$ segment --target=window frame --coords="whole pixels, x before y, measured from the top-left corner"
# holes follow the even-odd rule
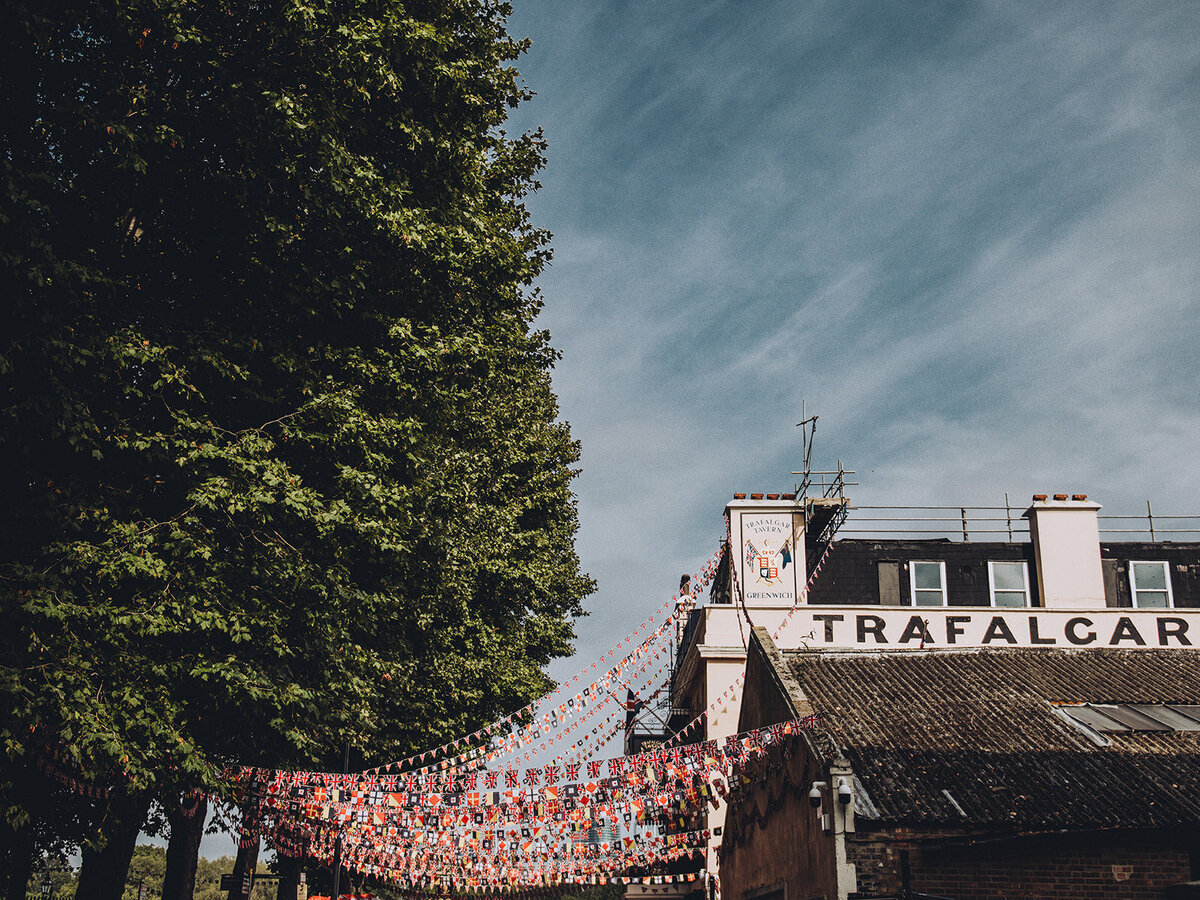
[[[1131,603],[1133,608],[1142,609],[1174,609],[1174,603],[1169,561],[1163,560],[1128,560],[1128,578],[1131,594]],[[1167,603],[1166,607],[1140,606],[1138,602],[1139,589],[1136,583],[1135,570],[1137,565],[1156,565],[1161,566],[1163,571]],[[1154,588],[1141,588],[1140,591],[1144,593],[1162,593],[1162,589]]]
[[[1029,567],[1026,560],[987,560],[990,605],[994,608],[1011,609],[1031,608],[1031,597],[1029,573]],[[995,564],[1010,565],[1018,565],[1022,567],[1024,586],[1024,602],[1020,607],[1000,606],[996,601],[996,590],[994,572]],[[1004,588],[1003,593],[1015,593],[1014,589]]]
[[[910,600],[912,607],[925,606],[929,608],[945,607],[949,606],[948,597],[948,588],[946,576],[946,565],[944,560],[909,560],[908,564],[910,587]],[[935,565],[939,566],[941,604],[921,604],[917,603],[918,592],[927,593],[932,593],[932,589],[928,588],[917,589],[915,575],[917,565]]]

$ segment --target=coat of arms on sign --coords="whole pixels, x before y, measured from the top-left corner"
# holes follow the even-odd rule
[[[790,540],[785,538],[780,545],[770,539],[760,538],[757,545],[749,539],[745,540],[746,566],[757,582],[774,586],[781,583],[787,568],[792,562],[791,545]]]

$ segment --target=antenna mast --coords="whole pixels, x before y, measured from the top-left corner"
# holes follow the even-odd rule
[[[802,427],[802,444],[803,452],[802,479],[796,490],[797,497],[802,505],[808,493],[808,489],[811,484],[811,456],[816,424],[818,417],[817,415],[808,416],[806,410],[806,401],[802,399],[802,421],[795,427]]]
[[[846,475],[854,475],[854,471],[844,469],[839,458],[836,471],[813,471],[811,463],[813,443],[818,415],[807,415],[806,403],[802,401],[802,421],[796,424],[803,429],[803,471],[791,473],[802,478],[796,489],[796,505],[804,516],[805,540],[808,571],[813,570],[847,516],[849,502],[845,495],[845,486],[858,483],[846,480]],[[814,481],[819,478],[819,484]]]

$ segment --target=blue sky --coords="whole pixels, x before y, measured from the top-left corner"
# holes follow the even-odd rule
[[[536,96],[513,115],[513,129],[544,128],[550,160],[530,206],[537,222],[554,233],[555,262],[539,281],[547,306],[540,320],[564,355],[554,378],[563,413],[583,445],[583,473],[577,481],[582,562],[601,584],[579,626],[579,655],[551,670],[563,678],[617,640],[717,546],[724,503],[735,490],[788,490],[800,460],[800,404],[820,415],[814,462],[857,469],[856,502],[991,505],[1045,491],[1086,492],[1112,512],[1200,513],[1195,455],[1200,435],[1196,341],[1200,340],[1200,3],[685,2],[588,3],[516,0],[509,30],[534,42],[517,67]]]

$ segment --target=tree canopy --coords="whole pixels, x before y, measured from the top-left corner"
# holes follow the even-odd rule
[[[486,0],[265,0],[243,3],[188,0],[32,0],[8,5],[0,102],[0,293],[5,297],[0,346],[0,727],[9,760],[60,753],[60,769],[83,783],[146,792],[219,785],[223,763],[337,765],[346,740],[380,763],[447,739],[544,691],[544,663],[569,651],[572,621],[591,586],[574,553],[576,513],[569,487],[579,450],[559,416],[549,377],[556,354],[534,324],[541,300],[531,284],[549,258],[548,235],[532,224],[523,202],[544,159],[541,134],[506,135],[506,114],[527,95],[512,64],[524,47],[506,33],[507,4]],[[10,819],[22,813],[7,790]]]

